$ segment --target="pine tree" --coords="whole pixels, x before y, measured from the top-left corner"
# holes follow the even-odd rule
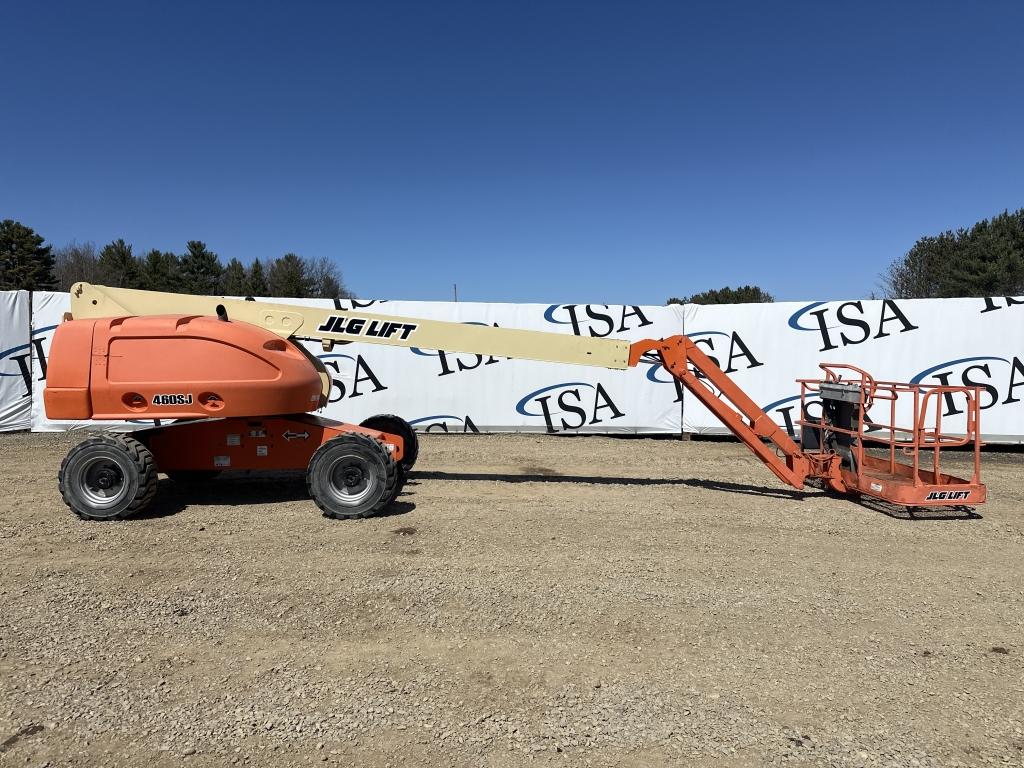
[[[980,221],[969,229],[948,230],[939,235],[921,237],[905,255],[895,260],[881,277],[882,287],[889,298],[916,298],[974,296],[1014,296],[1024,294],[1024,208],[1011,213],[1006,211],[992,218]]]
[[[0,222],[0,290],[51,290],[56,287],[55,262],[51,246],[44,244],[44,238],[35,233],[32,229],[18,222],[8,219]]]
[[[270,295],[268,284],[263,266],[258,258],[253,261],[246,275],[246,287],[244,292],[246,296],[259,297],[265,297]]]
[[[683,298],[670,298],[666,304],[680,304],[691,303],[708,305],[709,304],[773,303],[775,298],[766,291],[757,286],[745,285],[735,289],[728,286],[718,289],[712,289]]]
[[[102,284],[113,287],[128,288],[137,288],[139,283],[139,264],[132,252],[132,246],[120,238],[104,246],[100,253],[97,265],[100,280]]]
[[[223,269],[216,254],[208,250],[205,243],[195,240],[187,242],[187,252],[181,257],[181,271],[184,291],[191,294],[202,295],[218,295],[220,286],[220,281]]]
[[[297,298],[305,298],[311,296],[311,282],[306,270],[306,263],[294,253],[287,253],[273,263],[270,269],[269,280],[270,295],[274,297]]]
[[[156,248],[148,252],[142,263],[139,281],[139,287],[147,290],[177,292],[181,290],[181,282],[180,265],[177,255],[171,252],[162,252]]]
[[[232,296],[245,296],[247,287],[246,270],[240,261],[236,258],[232,258],[229,262],[223,273],[221,283],[222,291],[225,295]]]

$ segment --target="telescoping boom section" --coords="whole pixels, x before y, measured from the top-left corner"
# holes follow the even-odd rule
[[[979,390],[973,387],[933,387],[877,382],[859,368],[823,364],[824,378],[802,380],[800,444],[779,426],[685,335],[635,342],[382,315],[363,311],[110,288],[78,282],[71,290],[71,310],[56,332],[50,350],[45,406],[50,419],[153,420],[155,426],[124,435],[98,434],[72,449],[62,464],[59,483],[64,500],[80,517],[117,520],[140,511],[154,498],[157,468],[177,482],[204,482],[225,469],[305,469],[310,496],[329,517],[368,517],[393,504],[419,454],[416,432],[400,417],[383,413],[356,425],[325,419],[310,413],[325,405],[331,382],[321,362],[295,340],[315,340],[328,352],[335,344],[353,341],[621,369],[658,361],[735,435],[783,482],[800,489],[808,478],[818,478],[836,493],[870,496],[908,506],[974,505],[985,501],[985,487],[980,481]],[[968,480],[941,471],[941,452],[949,447],[972,447],[974,468]],[[949,398],[960,398],[967,416],[966,432],[954,435],[942,431],[942,407]],[[821,415],[808,413],[812,400]]]

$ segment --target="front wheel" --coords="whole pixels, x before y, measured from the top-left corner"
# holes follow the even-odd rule
[[[381,443],[365,435],[350,433],[330,439],[315,452],[308,466],[307,485],[310,495],[326,516],[338,519],[366,518],[381,513],[396,497],[399,480],[399,468]]]
[[[134,438],[108,433],[90,438],[71,449],[61,464],[58,476],[60,493],[65,502],[74,513],[83,518],[100,521],[124,519],[142,511],[150,504],[157,490],[157,472],[153,456],[146,446]]]

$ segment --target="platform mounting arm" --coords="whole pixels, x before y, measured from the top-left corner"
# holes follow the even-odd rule
[[[650,352],[657,354],[663,366],[740,440],[782,481],[798,489],[802,488],[806,478],[811,472],[811,462],[783,428],[779,427],[761,408],[688,337],[677,335],[661,340],[644,340],[633,343],[630,348],[630,367],[638,365],[643,355]]]

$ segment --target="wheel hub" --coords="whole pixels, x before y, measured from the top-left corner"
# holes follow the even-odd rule
[[[344,471],[343,482],[346,488],[353,488],[358,486],[363,483],[364,479],[363,473],[361,469],[357,467],[346,467]]]
[[[358,455],[347,454],[337,457],[331,464],[328,475],[330,479],[330,493],[341,503],[348,507],[358,506],[375,493],[378,486],[378,481],[371,468],[367,466],[365,458]]]
[[[106,490],[112,488],[117,482],[117,477],[115,472],[107,467],[98,472],[96,479],[96,485],[98,488]]]
[[[78,482],[80,492],[93,508],[100,509],[110,507],[117,503],[128,490],[128,484],[121,468],[113,459],[102,456],[98,456],[84,463],[80,471]]]

